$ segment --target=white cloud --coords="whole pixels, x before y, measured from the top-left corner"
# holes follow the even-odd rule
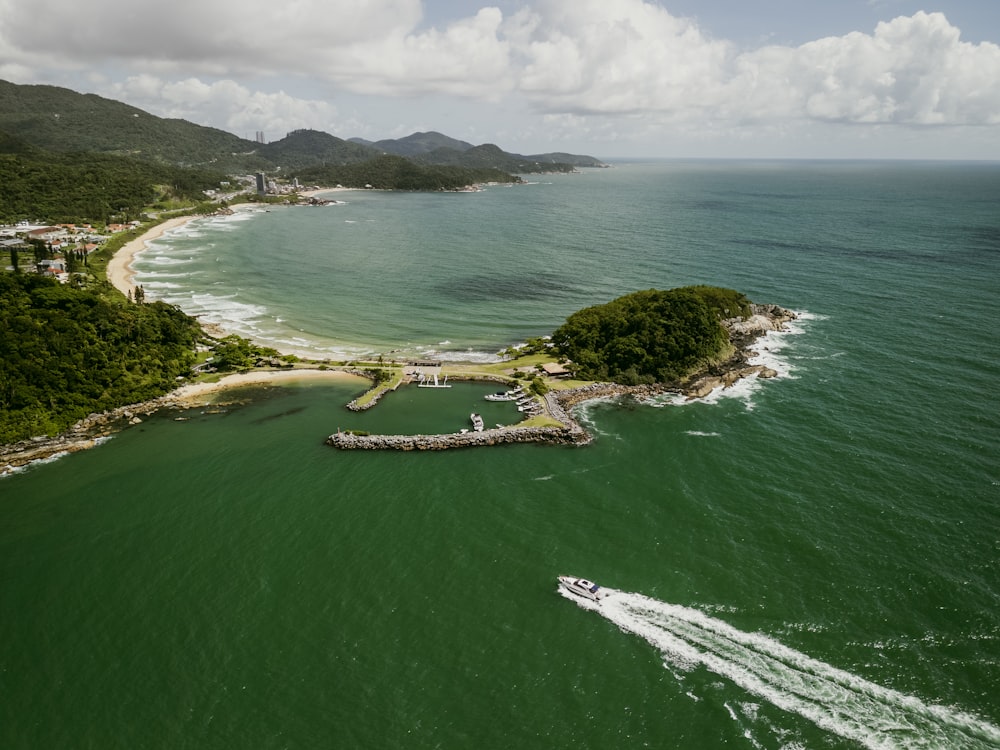
[[[920,13],[879,24],[873,35],[856,32],[844,36],[824,38],[798,47],[769,46],[739,55],[731,44],[707,38],[693,23],[673,17],[661,7],[637,0],[609,3],[586,0],[567,13],[565,1],[544,3],[547,12],[523,13],[513,33],[526,60],[520,73],[520,89],[541,111],[572,113],[657,113],[681,119],[760,120],[794,118],[857,123],[944,124],[994,124],[1000,122],[1000,46],[962,43],[958,30],[941,14]]]
[[[44,49],[49,62],[73,68],[99,61],[125,61],[131,69],[147,73],[223,77],[299,75],[324,79],[352,91],[376,94],[413,95],[432,92],[472,96],[482,95],[488,87],[509,88],[507,46],[496,34],[503,17],[497,8],[485,8],[444,28],[417,32],[422,16],[421,0],[285,0],[276,3],[269,0],[176,0],[170,3],[124,3],[119,0],[98,0],[85,4],[67,4],[60,0],[38,0],[30,4],[0,0],[0,51],[7,47],[27,58],[31,49]],[[44,21],[57,18],[58,25]]]
[[[739,72],[731,88],[743,92],[742,115],[755,118],[796,117],[826,121],[923,125],[1000,123],[1000,47],[993,44],[974,45],[960,41],[958,29],[950,25],[944,15],[919,12],[911,17],[901,17],[878,25],[873,35],[858,33],[822,39],[794,48],[769,47],[743,55],[736,61]]]
[[[316,71],[351,92],[411,96],[434,93],[489,99],[494,99],[511,87],[511,68],[507,43],[498,36],[503,16],[497,8],[484,8],[473,17],[452,23],[442,31],[431,29],[425,32],[388,34],[377,40],[325,50],[319,57]]]
[[[350,135],[364,128],[366,112],[381,111],[383,132],[415,120],[432,121],[431,128],[448,129],[459,113],[481,130],[493,120],[498,131],[533,133],[536,141],[559,135],[621,142],[630,137],[655,142],[654,132],[669,132],[686,137],[742,138],[750,131],[770,136],[792,126],[859,124],[871,126],[995,126],[1000,124],[1000,46],[966,42],[943,14],[921,12],[880,23],[875,29],[818,39],[799,46],[768,45],[749,50],[713,36],[691,19],[677,17],[655,0],[528,0],[506,18],[497,7],[483,7],[467,17],[427,28],[421,0],[176,0],[169,4],[126,3],[121,0],[94,0],[84,5],[55,0],[0,0],[0,76],[25,83],[83,77],[100,92],[162,115],[181,117],[243,134],[261,129],[274,134],[305,126],[344,134],[338,108],[351,99]]]
[[[34,0],[30,3],[7,0],[0,7],[0,35],[24,49],[45,49],[48,55],[69,56],[78,61],[110,58],[174,66],[179,70],[195,69],[214,73],[226,68],[232,71],[257,71],[276,66],[279,71],[308,70],[311,56],[324,54],[324,50],[344,46],[356,46],[403,34],[420,22],[422,11],[420,0],[327,0],[210,0],[174,0],[168,3],[142,3],[117,0],[92,0],[87,3],[66,3],[62,0]]]
[[[164,117],[179,118],[199,122],[210,122],[225,130],[245,137],[262,129],[270,139],[276,139],[295,129],[308,128],[334,133],[341,131],[337,109],[327,102],[297,98],[280,91],[276,93],[255,92],[231,80],[208,83],[196,78],[190,78],[179,81],[165,81],[153,76],[146,75],[133,77],[111,87],[105,92],[107,96],[131,102],[135,105]]]
[[[640,0],[603,1],[599,0],[550,0],[512,20],[512,35],[520,41],[520,52],[525,62],[520,72],[520,88],[542,111],[572,113],[631,113],[653,111],[695,112],[718,101],[731,45],[707,38],[693,22],[672,16],[660,6]]]

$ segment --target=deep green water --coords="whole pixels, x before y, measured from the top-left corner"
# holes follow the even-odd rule
[[[598,438],[585,448],[515,446],[426,454],[335,452],[322,439],[336,428],[402,431],[458,430],[474,407],[491,423],[514,418],[506,405],[481,402],[484,386],[399,392],[365,415],[343,410],[359,385],[305,385],[248,392],[245,406],[165,413],[92,449],[0,481],[0,747],[731,748],[1000,748],[1000,419],[996,406],[1000,262],[1000,165],[682,162],[639,164],[469,195],[342,194],[345,205],[281,210],[191,225],[149,251],[138,266],[146,290],[264,339],[335,354],[352,351],[487,358],[510,343],[548,332],[574,310],[637,289],[709,282],[803,312],[790,333],[763,341],[762,353],[784,376],[693,405],[593,403],[580,412]],[[593,612],[555,591],[557,573],[584,575],[621,591]]]

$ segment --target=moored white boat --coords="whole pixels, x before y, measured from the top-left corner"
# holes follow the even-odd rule
[[[577,577],[560,575],[558,578],[558,582],[563,589],[573,594],[592,601],[598,602],[607,595],[608,592],[597,584],[586,579]]]
[[[484,422],[481,416],[476,413],[472,413],[470,416],[473,425],[473,429],[477,432],[482,432],[484,428]]]
[[[514,401],[516,397],[511,390],[506,392],[500,392],[486,395],[484,400],[497,402],[508,401]]]

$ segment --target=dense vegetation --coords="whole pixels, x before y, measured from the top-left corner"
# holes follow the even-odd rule
[[[577,378],[630,384],[675,381],[728,354],[730,347],[729,337],[721,321],[728,318],[748,316],[750,302],[741,294],[732,290],[705,286],[693,286],[664,291],[654,290],[634,292],[607,303],[586,308],[570,315],[565,323],[553,333],[552,340],[557,352],[574,362]]]
[[[346,164],[366,161],[381,155],[379,151],[370,147],[344,140],[320,131],[303,129],[292,132],[282,139],[259,147],[258,153],[272,164],[280,165],[284,171],[330,164]]]
[[[487,167],[514,173],[529,171],[550,171],[577,166],[603,166],[594,157],[565,154],[545,154],[526,156],[507,153],[492,145],[476,146],[436,133],[416,133],[405,138],[375,142],[347,141],[319,131],[297,130],[264,145],[227,132],[177,119],[161,118],[124,103],[55,86],[19,85],[0,80],[0,130],[14,135],[39,148],[57,152],[94,152],[127,156],[146,161],[183,166],[196,166],[233,174],[261,171],[283,177],[300,168],[350,164],[369,160],[385,153],[419,159],[424,163],[477,169]]]
[[[237,170],[244,171],[270,167],[267,161],[253,154],[258,144],[217,129],[200,126],[183,120],[161,118],[126,104],[91,94],[81,94],[61,87],[38,85],[18,85],[0,80],[0,129],[47,150],[73,152],[86,151],[131,156],[146,160],[186,166],[200,165],[223,171]]]
[[[53,153],[29,146],[20,139],[0,133],[0,223],[14,223],[20,220],[40,220],[62,223],[104,223],[112,220],[123,223],[139,217],[144,208],[162,201],[182,199],[188,202],[204,200],[203,190],[217,187],[226,177],[222,173],[177,167],[104,154],[88,153]]]
[[[14,442],[34,435],[58,433],[88,414],[154,398],[176,387],[176,377],[188,374],[194,359],[194,346],[201,333],[198,322],[166,303],[131,304],[100,293],[97,289],[77,289],[37,275],[0,273],[0,444]]]
[[[515,173],[542,171],[568,171],[575,167],[602,167],[607,165],[593,157],[558,152],[525,156],[506,152],[491,144],[478,146],[432,131],[414,133],[403,138],[382,140],[373,143],[359,139],[350,139],[356,143],[373,147],[382,152],[407,157],[424,163],[466,166],[487,166]]]
[[[510,154],[491,144],[485,144],[462,151],[446,148],[437,149],[418,156],[413,156],[414,160],[428,164],[463,166],[469,168],[491,168],[511,173],[574,172],[574,166],[567,163],[556,163],[552,161],[539,161],[532,157],[526,157]]]
[[[309,168],[299,171],[298,176],[301,182],[361,188],[368,186],[377,189],[412,190],[453,190],[477,183],[496,182],[515,182],[519,179],[499,170],[485,168],[477,169],[449,166],[420,165],[400,156],[384,155],[372,160],[357,164]]]

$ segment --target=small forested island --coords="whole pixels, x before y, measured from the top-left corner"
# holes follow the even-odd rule
[[[572,314],[551,336],[554,349],[573,364],[576,378],[593,381],[608,381],[625,385],[632,385],[674,382],[731,358],[735,350],[723,322],[729,320],[747,320],[751,315],[751,303],[744,295],[733,290],[707,286],[690,286],[663,291],[653,289],[631,293],[605,304],[589,307]]]

